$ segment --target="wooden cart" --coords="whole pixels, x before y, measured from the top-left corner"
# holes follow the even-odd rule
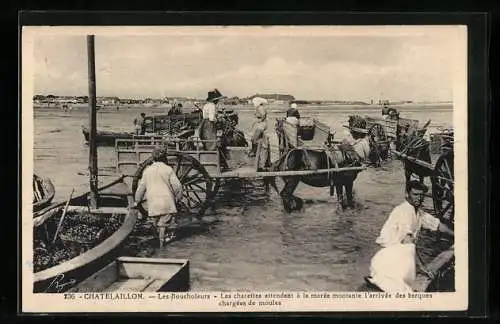
[[[152,163],[151,153],[154,147],[161,145],[167,147],[167,156],[165,162],[173,168],[183,187],[183,196],[179,204],[183,214],[189,219],[202,217],[213,201],[222,181],[226,179],[262,179],[266,177],[301,176],[320,174],[331,174],[337,172],[351,171],[355,170],[362,171],[365,167],[335,168],[294,171],[268,171],[265,166],[259,164],[260,158],[249,158],[247,154],[247,148],[241,147],[227,147],[225,151],[225,159],[227,166],[223,167],[221,150],[203,150],[203,144],[220,144],[220,141],[207,141],[194,138],[184,139],[175,138],[167,139],[155,136],[131,139],[117,139],[115,144],[116,160],[116,172],[132,178],[131,188],[134,193],[137,188],[138,182],[145,168]],[[300,141],[311,147],[318,148],[327,138],[329,132],[323,124],[319,127],[315,127],[313,136],[302,133]],[[263,146],[259,145],[256,156],[259,156]],[[304,127],[303,132],[312,131]]]
[[[454,152],[453,147],[445,146],[442,153],[434,164],[430,164],[426,162],[394,150],[393,153],[403,160],[406,168],[416,165],[420,167],[412,169],[419,170],[418,177],[429,177],[432,185],[432,196],[435,213],[437,217],[448,222],[454,222]]]

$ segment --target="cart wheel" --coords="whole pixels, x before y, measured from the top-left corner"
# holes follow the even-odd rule
[[[178,203],[178,211],[180,215],[184,215],[193,216],[199,218],[203,217],[205,211],[209,205],[211,197],[215,196],[213,192],[215,188],[212,180],[208,173],[200,162],[190,155],[179,153],[167,153],[167,159],[165,163],[172,167],[182,185],[182,196]],[[132,185],[132,190],[135,195],[139,181],[146,167],[153,163],[152,156],[141,164],[134,177]],[[145,207],[147,201],[139,206],[140,212],[147,217],[147,211]]]
[[[439,219],[454,223],[454,168],[453,164],[454,160],[454,155],[452,151],[449,152],[446,152],[441,155],[436,163],[434,174],[431,179],[432,183],[432,193],[435,212]]]
[[[384,160],[388,158],[389,149],[388,151],[389,146],[387,141],[387,137],[384,130],[383,126],[377,123],[376,123],[371,126],[369,130],[369,134],[371,137],[375,142],[380,153],[380,157]]]

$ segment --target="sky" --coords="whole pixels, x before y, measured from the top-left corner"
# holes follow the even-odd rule
[[[267,27],[256,33],[197,33],[195,29],[179,34],[150,34],[132,35],[128,34],[96,35],[95,43],[97,95],[130,98],[181,96],[204,98],[209,90],[217,88],[226,96],[249,96],[256,93],[281,93],[292,94],[298,99],[379,101],[377,100],[451,101],[453,96],[452,82],[454,43],[450,30],[424,29],[411,33],[384,32],[379,34],[372,32],[348,34],[342,33],[273,33],[273,28]],[[88,95],[86,39],[84,35],[41,33],[34,37],[34,94],[73,95]]]

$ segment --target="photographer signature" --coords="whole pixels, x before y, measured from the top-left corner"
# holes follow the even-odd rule
[[[45,291],[45,293],[53,293],[51,292],[59,293],[63,291],[63,289],[68,288],[76,283],[76,279],[71,279],[65,282],[63,282],[65,275],[63,274],[59,274],[59,275],[55,277]]]

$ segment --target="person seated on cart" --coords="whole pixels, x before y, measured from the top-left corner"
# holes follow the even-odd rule
[[[384,102],[382,109],[382,118],[384,119],[388,119],[390,118],[389,113],[389,108],[388,103]]]
[[[418,181],[412,180],[407,183],[406,188],[406,200],[402,203],[394,208],[385,223],[376,242],[382,247],[371,260],[370,271],[370,276],[365,278],[367,282],[372,284],[387,292],[399,292],[412,291],[411,287],[416,277],[416,265],[425,273],[432,278],[434,274],[428,272],[416,254],[415,245],[418,239],[420,229],[423,228],[433,231],[439,231],[453,236],[454,232],[437,218],[423,211],[422,206],[425,194],[428,190],[426,186]]]
[[[256,123],[254,125],[251,140],[251,149],[249,153],[249,157],[255,157],[257,153],[258,146],[261,145],[261,148],[259,156],[259,166],[267,165],[269,156],[269,137],[267,133],[267,107],[268,101],[265,99],[260,97],[256,97],[252,99],[255,110]]]
[[[161,247],[167,242],[172,240],[175,235],[174,227],[175,221],[174,217],[177,212],[176,202],[182,197],[182,185],[173,169],[164,162],[166,158],[166,150],[162,147],[156,147],[152,153],[153,163],[145,169],[139,182],[135,195],[134,209],[140,204],[146,195],[148,210],[148,215],[153,221],[154,225],[157,229]]]
[[[290,108],[287,110],[286,115],[286,120],[287,122],[299,126],[300,114],[298,110],[298,107],[296,103],[291,103]]]

